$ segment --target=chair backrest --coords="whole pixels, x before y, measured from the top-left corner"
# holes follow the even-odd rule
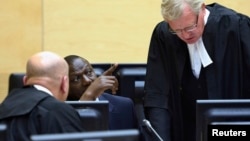
[[[144,68],[146,67],[146,63],[119,63],[117,68],[116,71],[119,71],[120,69],[127,68],[133,68],[144,67]],[[91,66],[92,64],[93,68],[100,68],[104,70],[106,70],[112,65],[109,63],[92,63]],[[115,74],[116,73],[112,74],[115,75]]]
[[[18,73],[11,73],[9,77],[9,83],[8,92],[9,92],[14,89],[23,87],[24,83],[23,85],[23,78],[25,75],[25,73],[20,73],[22,72]]]
[[[124,68],[120,69],[118,73],[119,73],[118,82],[119,80],[119,94],[122,96],[128,97],[132,99],[139,97],[143,97],[144,93],[144,84],[146,72],[146,67],[136,67],[134,68]]]

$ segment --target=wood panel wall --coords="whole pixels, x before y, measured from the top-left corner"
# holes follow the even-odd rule
[[[6,95],[8,87],[8,77],[11,72],[24,72],[26,60],[33,54],[38,51],[47,50],[53,51],[63,56],[71,54],[77,54],[86,58],[93,63],[110,63],[114,62],[123,63],[142,63],[146,62],[147,53],[151,34],[154,27],[162,18],[160,14],[160,4],[161,0],[107,0],[105,1],[81,0],[0,0],[0,51],[0,103]],[[249,0],[206,0],[205,3],[217,2],[243,13],[250,15],[250,9],[248,8]]]
[[[25,72],[25,64],[28,57],[34,53],[42,50],[42,42],[41,37],[42,39],[41,25],[42,21],[41,20],[42,13],[41,6],[41,0],[0,0],[0,51],[0,102],[7,95],[8,83],[8,77],[11,72]]]

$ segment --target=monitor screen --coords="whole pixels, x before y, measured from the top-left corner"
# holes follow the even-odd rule
[[[223,100],[197,100],[196,105],[196,141],[212,141],[218,139],[224,139],[227,137],[238,137],[234,139],[238,139],[242,141],[247,138],[247,136],[246,132],[249,132],[248,139],[250,139],[250,99],[225,99]]]
[[[2,123],[0,125],[0,138],[1,140],[5,140],[6,139],[7,125]]]
[[[128,129],[126,130],[121,130],[103,131],[94,131],[78,133],[70,133],[52,134],[34,135],[31,136],[31,141],[139,141],[139,131],[136,129]]]
[[[77,110],[81,117],[83,123],[83,127],[84,127],[86,131],[91,131],[104,130],[108,130],[109,120],[109,102],[107,101],[67,101],[65,102],[69,104],[72,106]]]

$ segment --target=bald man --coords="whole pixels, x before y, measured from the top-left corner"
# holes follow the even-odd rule
[[[64,102],[68,95],[69,84],[68,75],[68,66],[65,60],[56,54],[55,53],[44,51],[46,52],[40,52],[34,55],[27,61],[26,68],[26,74],[23,80],[25,87],[11,91],[5,99],[0,106],[0,122],[3,122],[7,124],[7,141],[30,141],[30,135],[35,134],[56,133],[75,132],[79,132],[83,131],[82,123],[80,117],[76,111],[69,105]]]

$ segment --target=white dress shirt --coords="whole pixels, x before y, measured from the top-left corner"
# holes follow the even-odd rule
[[[34,87],[38,90],[42,91],[49,94],[49,95],[53,96],[52,92],[50,91],[46,88],[40,85],[34,85]]]

